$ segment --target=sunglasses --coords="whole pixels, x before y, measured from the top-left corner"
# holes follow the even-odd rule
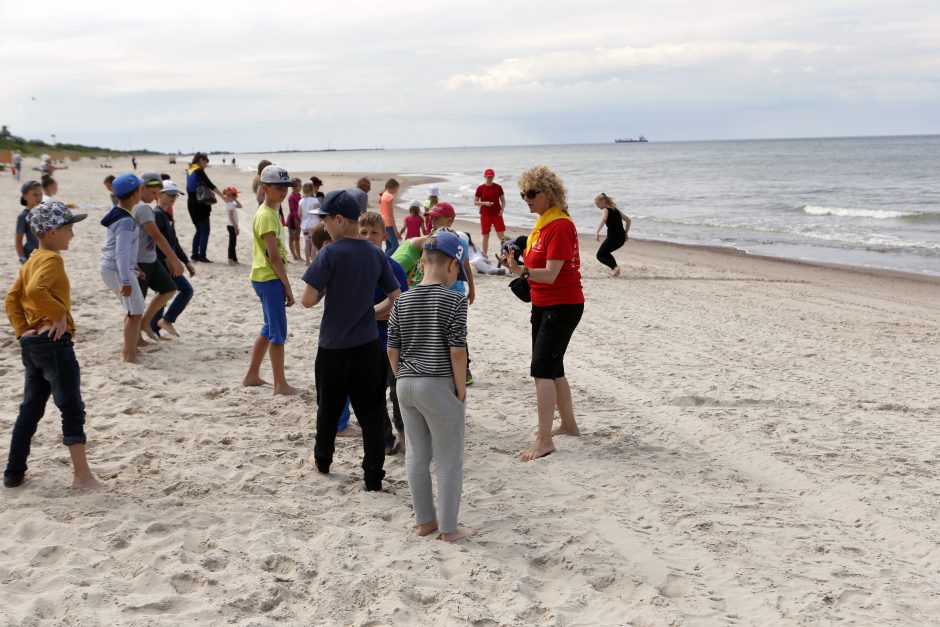
[[[540,190],[530,189],[524,192],[520,192],[520,197],[523,199],[535,199],[538,194],[542,193]]]

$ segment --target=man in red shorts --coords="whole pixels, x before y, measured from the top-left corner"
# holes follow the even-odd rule
[[[487,169],[484,174],[485,182],[477,188],[475,195],[475,205],[480,207],[480,217],[482,236],[482,253],[484,257],[488,257],[488,248],[489,236],[491,229],[495,229],[498,242],[502,240],[505,233],[505,227],[502,215],[505,205],[505,197],[502,187],[494,182],[495,172],[491,169]]]

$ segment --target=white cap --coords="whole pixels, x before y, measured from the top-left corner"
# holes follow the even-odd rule
[[[429,196],[431,196],[435,197],[439,196],[439,188],[437,185],[433,185],[429,187]]]
[[[164,180],[162,183],[162,192],[172,195],[185,195],[179,189],[176,183],[170,180]]]
[[[416,199],[415,199],[410,202],[409,208],[412,207],[416,207],[420,208],[422,205],[420,201]]]
[[[262,171],[260,177],[260,182],[265,184],[282,185],[290,186],[294,183],[287,170],[279,166],[271,164],[265,167]]]

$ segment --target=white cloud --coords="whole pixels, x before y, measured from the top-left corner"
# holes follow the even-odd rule
[[[769,62],[785,56],[802,58],[836,50],[832,45],[782,42],[747,43],[743,42],[695,42],[693,43],[661,44],[645,47],[598,48],[582,51],[559,52],[520,58],[510,58],[477,74],[458,74],[442,82],[447,89],[458,89],[465,86],[499,89],[522,84],[565,83],[591,76],[606,80],[632,70],[688,69],[715,66],[721,62],[733,61],[740,66]]]

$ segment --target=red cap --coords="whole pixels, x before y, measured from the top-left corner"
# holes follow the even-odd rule
[[[456,216],[455,210],[451,204],[446,202],[442,202],[434,206],[427,214],[431,217],[440,217],[455,218]]]
[[[486,169],[484,173],[484,177],[495,177],[495,173],[493,169]]]

